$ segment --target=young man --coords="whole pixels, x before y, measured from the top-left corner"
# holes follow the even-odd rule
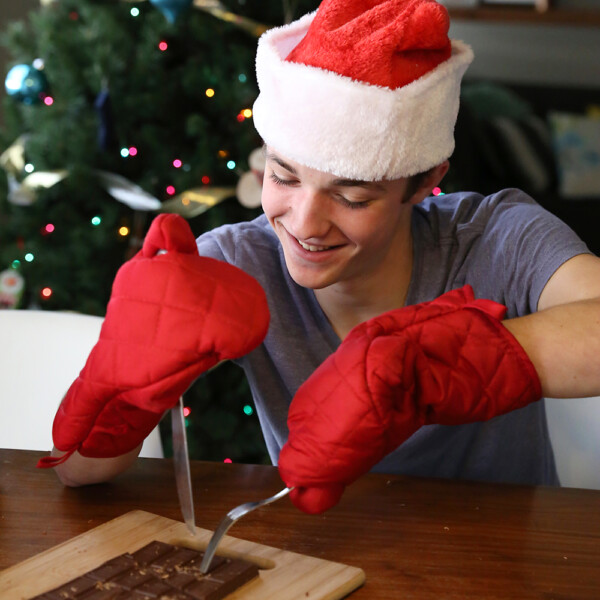
[[[265,214],[252,222],[222,227],[197,239],[199,254],[233,264],[256,279],[266,292],[272,322],[263,344],[239,360],[248,377],[271,458],[287,484],[297,487],[291,498],[304,511],[319,512],[336,503],[344,487],[369,469],[385,472],[534,484],[558,484],[541,397],[578,397],[600,395],[600,263],[570,229],[518,190],[505,190],[486,198],[474,193],[428,197],[448,171],[462,75],[473,57],[469,47],[448,39],[447,11],[433,0],[324,0],[317,12],[262,36],[258,47],[257,70],[260,93],[254,108],[255,126],[265,142],[266,162],[262,201]],[[74,455],[57,468],[66,483],[77,484],[100,480],[123,470],[137,456],[136,451],[107,461]]]

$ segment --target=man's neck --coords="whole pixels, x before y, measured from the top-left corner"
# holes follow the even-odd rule
[[[385,312],[399,308],[405,305],[411,280],[413,259],[412,248],[412,240],[408,240],[404,253],[398,253],[398,259],[390,267],[370,276],[366,276],[359,281],[347,282],[340,282],[331,286],[315,291],[315,296],[330,323],[340,339],[344,339],[353,327]]]

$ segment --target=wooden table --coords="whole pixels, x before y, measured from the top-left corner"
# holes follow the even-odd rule
[[[368,474],[348,489],[339,505],[321,516],[308,516],[295,509],[288,498],[248,515],[232,528],[230,536],[363,568],[366,573],[366,584],[351,595],[352,600],[409,599],[591,599],[600,599],[600,491],[487,484]],[[176,520],[181,519],[170,459],[139,459],[132,469],[112,483],[73,489],[63,487],[53,472],[34,468],[42,452],[0,450],[0,571],[10,566],[134,509],[141,509]],[[242,502],[271,495],[283,486],[274,467],[200,462],[192,462],[197,525],[212,530],[228,510]]]

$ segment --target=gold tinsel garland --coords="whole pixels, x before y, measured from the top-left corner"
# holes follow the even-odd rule
[[[235,187],[205,187],[189,189],[162,203],[139,186],[120,175],[100,170],[92,170],[100,185],[114,198],[135,210],[166,212],[176,213],[190,219],[206,211],[227,198],[235,196]],[[0,155],[0,167],[5,170],[9,186],[8,201],[18,205],[29,205],[36,201],[38,190],[48,189],[65,179],[69,174],[68,170],[34,171],[19,182],[18,178],[25,166],[25,145],[27,136],[21,136]]]

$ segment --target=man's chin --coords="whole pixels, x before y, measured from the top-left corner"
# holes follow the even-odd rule
[[[325,277],[322,275],[318,275],[314,273],[306,273],[304,269],[299,269],[291,268],[286,265],[288,269],[288,272],[292,280],[299,286],[307,289],[316,290],[323,289],[330,286],[335,281],[331,281],[332,277]]]

